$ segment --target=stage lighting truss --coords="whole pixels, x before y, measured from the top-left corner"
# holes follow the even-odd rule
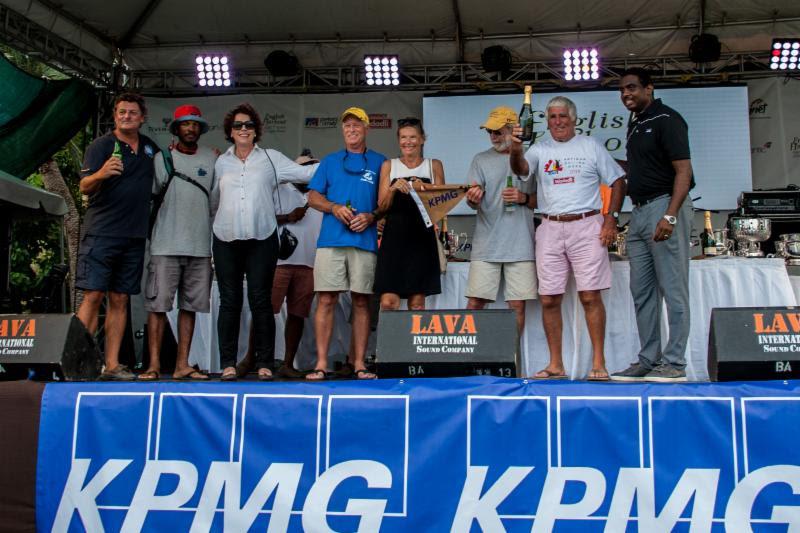
[[[596,80],[600,79],[600,72],[599,53],[596,48],[574,48],[563,51],[564,79],[569,82],[574,82]]]
[[[400,85],[399,70],[399,57],[396,55],[366,55],[364,58],[364,74],[367,85],[372,86],[384,86],[389,87]]]
[[[800,65],[798,65],[800,58],[800,39],[796,38],[792,39],[788,38],[773,38],[770,60],[770,68],[773,70],[800,70]]]
[[[232,72],[232,66],[227,55],[219,54],[198,54],[196,58],[197,83],[199,87],[206,88],[224,88],[231,87],[233,82]]]

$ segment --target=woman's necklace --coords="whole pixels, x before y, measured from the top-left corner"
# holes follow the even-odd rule
[[[245,162],[247,157],[252,150],[252,146],[245,155],[240,155],[240,151],[238,147],[235,150],[235,155],[243,162]]]
[[[416,168],[422,164],[423,158],[422,156],[418,156],[413,159],[413,163],[403,157],[400,158],[400,161],[409,169],[411,169]]]

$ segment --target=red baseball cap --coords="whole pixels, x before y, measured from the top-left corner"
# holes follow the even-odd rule
[[[201,135],[207,132],[209,128],[207,122],[203,119],[200,109],[193,105],[181,105],[176,108],[173,115],[173,120],[170,125],[169,129],[173,135],[177,135],[177,126],[180,122],[187,121],[195,121],[199,123],[201,127]]]

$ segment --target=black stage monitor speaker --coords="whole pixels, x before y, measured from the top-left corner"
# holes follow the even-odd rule
[[[709,339],[708,369],[710,378],[714,381],[757,380],[772,380],[795,379],[800,377],[800,307],[746,307],[744,308],[718,308],[712,309]]]
[[[516,377],[518,344],[515,313],[511,310],[428,310],[424,311],[382,311],[379,318],[376,361],[377,374],[381,377],[445,377],[479,375],[491,375],[505,377]]]
[[[102,360],[92,337],[80,321],[72,314],[33,314],[31,315],[0,315],[0,380],[32,379],[45,381],[54,380],[90,380],[98,377],[102,367]]]
[[[481,61],[483,69],[488,72],[506,72],[511,69],[512,61],[511,52],[505,47],[501,45],[494,45],[484,49],[481,54]]]
[[[276,50],[267,55],[264,61],[265,66],[273,76],[296,76],[300,71],[300,65],[297,57],[283,50]]]
[[[696,63],[701,63],[719,61],[721,53],[721,44],[716,35],[704,33],[693,36],[690,44],[689,53],[690,59]]]

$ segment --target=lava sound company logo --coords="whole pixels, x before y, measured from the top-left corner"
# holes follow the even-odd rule
[[[551,159],[545,164],[544,171],[546,174],[551,175],[557,174],[559,172],[563,171],[563,167],[558,160],[553,160]]]
[[[73,429],[70,470],[63,489],[41,496],[59,499],[51,531],[73,531],[76,519],[86,531],[220,531],[452,531],[551,531],[562,525],[608,531],[712,531],[750,532],[753,525],[789,524],[789,532],[800,528],[800,513],[795,494],[800,492],[800,469],[796,444],[800,431],[785,424],[800,415],[798,397],[596,396],[509,395],[505,394],[438,397],[421,404],[455,426],[466,424],[454,455],[452,445],[409,449],[409,435],[426,434],[431,428],[416,426],[408,413],[420,412],[416,390],[407,395],[197,394],[170,392],[81,392],[76,400]],[[428,486],[435,478],[453,494],[438,494]],[[463,472],[441,483],[441,472]],[[264,413],[292,413],[292,417],[268,416]],[[453,509],[441,506],[444,501],[456,502]]]

